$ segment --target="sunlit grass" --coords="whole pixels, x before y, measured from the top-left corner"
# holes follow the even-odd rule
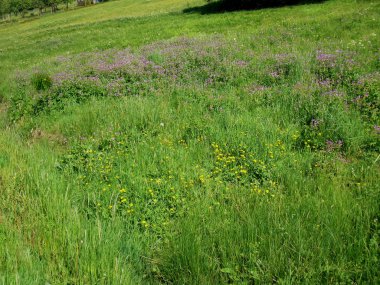
[[[374,2],[330,1],[320,4],[218,14],[181,13],[188,6],[202,5],[202,1],[116,1],[18,23],[0,25],[1,96],[0,117],[0,284],[338,284],[375,284],[379,282],[379,146],[379,21],[380,5]]]

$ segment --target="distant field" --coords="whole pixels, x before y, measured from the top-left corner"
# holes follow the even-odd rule
[[[120,0],[90,7],[0,25],[0,284],[380,284],[380,190],[379,186],[380,140],[380,63],[379,58],[380,4],[376,1],[327,1],[323,3],[260,10],[202,14],[189,8],[205,5],[201,0]]]

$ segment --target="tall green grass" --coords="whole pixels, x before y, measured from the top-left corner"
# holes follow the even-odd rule
[[[377,284],[380,280],[379,263],[379,117],[378,28],[379,5],[374,2],[330,1],[320,4],[218,14],[181,13],[182,9],[201,2],[165,1],[117,1],[87,9],[81,9],[22,23],[0,26],[0,58],[2,65],[0,159],[0,284],[287,284]],[[104,21],[94,17],[104,14]],[[162,12],[149,15],[154,9]],[[81,25],[74,28],[69,22]]]

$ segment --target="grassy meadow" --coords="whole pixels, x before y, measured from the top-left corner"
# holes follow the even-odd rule
[[[380,284],[380,172],[380,98],[380,3],[376,1],[332,0],[321,3],[259,10],[212,13],[199,7],[206,4],[203,0],[118,0],[99,5],[0,25],[0,284],[349,284]]]

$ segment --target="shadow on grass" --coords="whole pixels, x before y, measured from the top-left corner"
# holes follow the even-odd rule
[[[239,5],[231,4],[231,2],[220,1],[212,2],[206,4],[202,6],[193,7],[187,8],[182,11],[185,13],[192,13],[207,14],[220,13],[236,11],[249,10],[255,10],[267,8],[274,8],[278,7],[291,6],[309,4],[321,3],[327,0],[307,0],[299,1],[295,0],[292,4],[283,4],[283,3],[260,5],[261,4]],[[266,2],[270,3],[271,1]]]

